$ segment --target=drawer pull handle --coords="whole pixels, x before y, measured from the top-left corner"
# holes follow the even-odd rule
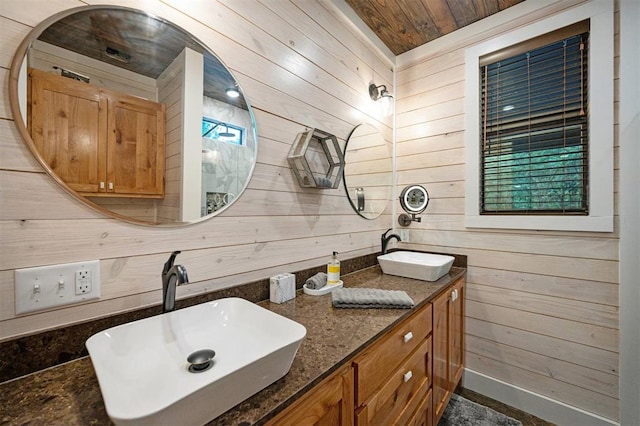
[[[403,340],[405,344],[406,343],[410,341],[413,337],[413,336],[412,332],[409,332],[403,336]]]
[[[409,371],[405,373],[403,377],[404,381],[404,382],[408,382],[412,377],[412,371]]]

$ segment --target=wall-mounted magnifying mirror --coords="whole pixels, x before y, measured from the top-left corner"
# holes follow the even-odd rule
[[[408,214],[401,214],[398,219],[399,224],[402,226],[409,226],[413,221],[420,222],[421,218],[415,216],[421,213],[427,208],[429,201],[429,195],[426,189],[419,185],[411,185],[404,188],[400,196],[400,203],[402,207]]]
[[[19,47],[10,72],[10,100],[17,126],[31,152],[53,179],[84,203],[111,216],[135,223],[166,225],[182,225],[200,221],[218,213],[237,199],[247,186],[254,169],[257,151],[256,127],[252,111],[237,82],[223,64],[207,47],[176,25],[138,10],[109,6],[89,6],[70,10],[54,16],[37,26]]]
[[[381,134],[372,124],[360,124],[354,128],[347,140],[344,152],[345,167],[344,172],[344,184],[351,205],[358,214],[367,219],[376,219],[385,209],[391,196],[393,180],[392,171],[392,160],[390,147]]]

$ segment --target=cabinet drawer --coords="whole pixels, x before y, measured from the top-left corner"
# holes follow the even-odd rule
[[[430,303],[395,328],[386,336],[366,349],[353,363],[356,370],[356,407],[364,404],[383,383],[387,382],[389,376],[396,371],[405,358],[422,344],[431,331],[432,325],[432,309]]]
[[[411,354],[372,397],[356,413],[356,424],[360,426],[367,425],[378,425],[405,424],[421,403],[430,387],[430,371],[429,364],[430,360],[431,336],[427,339],[422,341],[421,345]]]
[[[418,408],[414,413],[410,420],[406,424],[406,426],[432,426],[432,391],[430,388],[425,398],[423,398]]]

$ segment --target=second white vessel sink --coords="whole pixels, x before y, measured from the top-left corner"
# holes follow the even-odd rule
[[[243,299],[228,298],[205,303],[111,328],[90,337],[86,343],[99,383],[108,415],[116,425],[203,424],[216,417],[282,377],[289,371],[298,348],[306,333],[304,326]],[[210,356],[212,350],[216,353],[209,365],[202,360],[188,360],[191,354]]]
[[[401,251],[395,251],[377,257],[383,273],[427,281],[436,281],[441,277],[449,272],[455,258],[451,256],[428,253]]]

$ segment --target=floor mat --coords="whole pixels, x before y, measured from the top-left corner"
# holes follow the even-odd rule
[[[521,422],[505,415],[485,406],[475,403],[456,394],[453,394],[449,403],[445,410],[441,419],[437,426],[522,426]]]

